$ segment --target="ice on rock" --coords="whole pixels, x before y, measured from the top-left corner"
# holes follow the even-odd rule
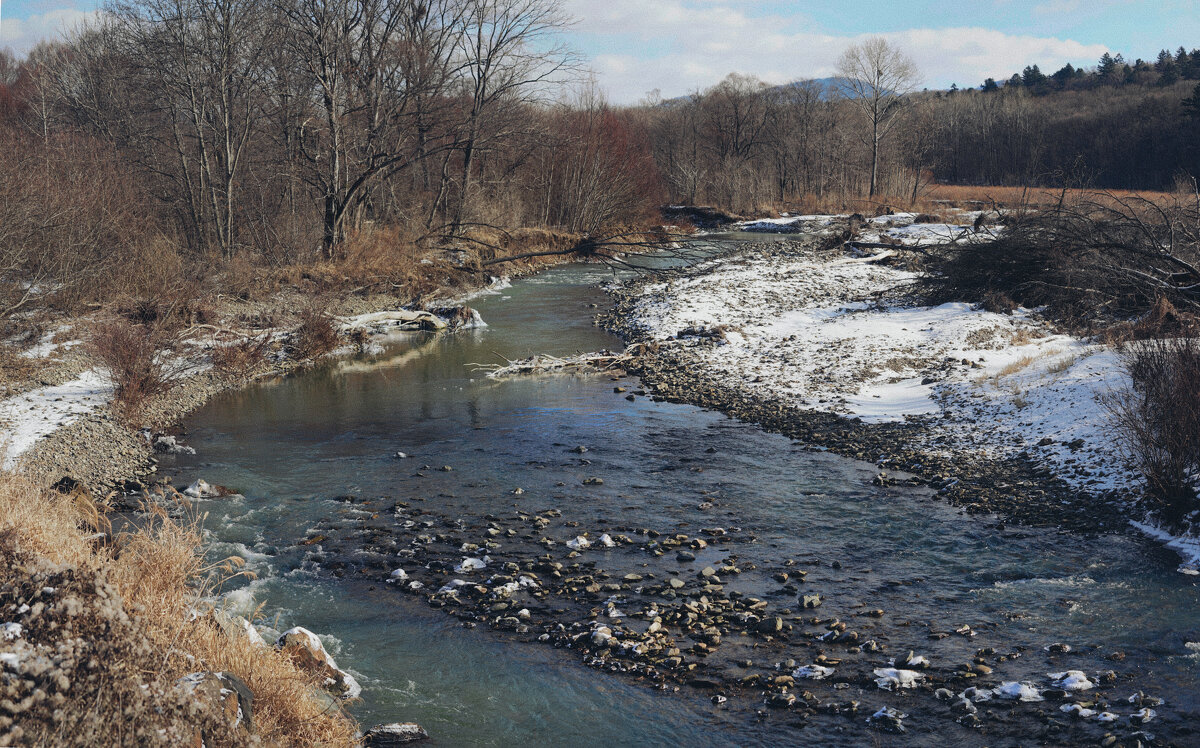
[[[803,678],[815,680],[821,680],[826,678],[833,674],[835,669],[815,664],[798,667],[791,675],[795,678]]]
[[[1073,714],[1078,717],[1084,719],[1093,717],[1097,715],[1096,711],[1092,709],[1086,708],[1078,704],[1065,704],[1060,707],[1060,711],[1069,714]]]
[[[885,690],[911,689],[924,679],[924,674],[917,671],[892,668],[878,668],[873,671],[876,678],[876,682],[879,687]]]
[[[607,548],[611,548],[617,546],[614,540],[606,533],[602,534],[598,541],[599,545]]]
[[[1131,721],[1135,724],[1144,724],[1149,722],[1157,716],[1155,710],[1145,707],[1140,710],[1131,716]]]
[[[1048,674],[1053,681],[1053,685],[1067,691],[1080,691],[1089,690],[1096,685],[1088,679],[1084,672],[1076,670]]]
[[[989,701],[995,695],[997,695],[995,691],[991,689],[979,689],[975,687],[969,687],[959,694],[959,698],[971,702],[982,702]]]
[[[408,575],[406,571],[401,568],[399,568],[392,571],[389,577],[392,581],[403,581],[407,579]]]
[[[21,637],[23,633],[23,628],[21,624],[10,622],[0,624],[0,638],[4,641],[12,641]]]
[[[460,564],[454,567],[454,572],[461,574],[474,572],[486,568],[489,559],[485,556],[483,559],[472,557],[464,558]]]
[[[993,689],[992,693],[999,698],[1024,702],[1037,702],[1045,700],[1036,688],[1026,683],[1014,682],[1006,682]]]
[[[592,543],[582,536],[578,536],[575,538],[566,542],[568,548],[578,551],[588,549]]]
[[[303,627],[295,627],[283,633],[276,642],[276,648],[287,652],[296,647],[303,647],[315,660],[323,665],[327,674],[325,684],[333,688],[344,699],[355,699],[361,695],[361,687],[353,676],[339,667],[315,633]]]
[[[455,591],[460,587],[465,586],[467,582],[460,579],[453,579],[438,590],[436,594],[447,594]],[[410,583],[410,590],[412,587]]]
[[[216,488],[202,479],[198,479],[182,491],[186,495],[193,498],[214,498],[220,496],[220,491]]]
[[[870,726],[888,728],[898,732],[906,732],[902,722],[908,715],[897,710],[891,707],[886,706],[881,708],[869,717],[867,721]]]

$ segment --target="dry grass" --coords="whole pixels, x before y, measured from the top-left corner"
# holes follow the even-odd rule
[[[315,696],[318,676],[303,672],[275,650],[253,644],[245,636],[233,636],[195,612],[204,610],[203,595],[241,565],[232,560],[213,566],[202,558],[198,523],[173,521],[163,509],[151,510],[145,528],[119,537],[111,546],[98,545],[87,538],[105,520],[83,496],[58,494],[12,474],[0,474],[0,553],[8,557],[4,571],[11,585],[20,586],[24,576],[46,568],[67,579],[84,579],[77,608],[106,612],[108,620],[91,621],[108,632],[83,637],[83,646],[106,652],[85,681],[76,680],[69,698],[56,707],[63,713],[56,719],[32,708],[20,721],[28,743],[37,744],[149,744],[136,735],[150,735],[156,745],[170,742],[160,728],[177,737],[180,730],[206,729],[207,745],[236,745],[246,742],[228,731],[218,717],[182,704],[175,681],[186,674],[203,670],[230,672],[244,679],[254,694],[254,721],[257,733],[267,745],[352,745],[356,725],[340,711],[329,711],[324,700]],[[43,643],[53,635],[29,623],[23,639]],[[109,696],[123,688],[129,689],[133,703]],[[88,600],[89,589],[104,601]],[[111,595],[99,593],[100,587],[113,590]]]
[[[1044,337],[1045,337],[1043,332],[1027,327],[1021,327],[1011,332],[1009,343],[1013,346],[1021,346],[1028,345]]]
[[[1062,358],[1052,362],[1047,366],[1047,372],[1051,374],[1060,374],[1065,372],[1072,368],[1082,357],[1077,354],[1073,354]],[[1056,351],[1052,354],[1046,355],[1056,355],[1061,351]]]
[[[1033,364],[1037,357],[1032,355],[1027,355],[1010,363],[998,371],[994,378],[999,379],[1014,375],[1026,369]]]
[[[1097,193],[1091,190],[1071,189],[1066,190],[1046,188],[1013,186],[976,186],[935,184],[929,187],[923,194],[918,204],[930,204],[944,208],[948,206],[966,209],[1031,207],[1036,208],[1055,206],[1065,199],[1068,203],[1074,200],[1094,198]],[[1121,199],[1141,198],[1153,201],[1170,201],[1173,197],[1171,193],[1146,191],[1110,190],[1105,193]]]
[[[272,340],[270,334],[262,334],[223,344],[215,345],[210,352],[210,358],[215,369],[223,374],[234,377],[243,377],[248,375],[264,363],[270,350]]]

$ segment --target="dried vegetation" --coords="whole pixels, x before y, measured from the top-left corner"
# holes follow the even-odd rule
[[[87,495],[42,489],[21,478],[0,474],[0,608],[6,621],[21,624],[22,634],[0,643],[7,662],[0,684],[6,706],[0,714],[0,745],[108,746],[189,745],[201,737],[207,746],[264,745],[353,745],[356,725],[317,694],[316,676],[303,672],[277,651],[228,632],[217,624],[202,599],[231,574],[238,573],[236,560],[207,565],[200,553],[199,526],[193,521],[177,521],[160,508],[151,508],[144,527],[106,542],[98,533],[108,530],[106,519]],[[196,671],[230,672],[241,678],[252,690],[254,735],[237,726],[215,705],[187,696],[176,681]]]

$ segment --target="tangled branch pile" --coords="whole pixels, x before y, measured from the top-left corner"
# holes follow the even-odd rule
[[[1117,196],[1107,193],[1092,193],[1073,200],[1062,199],[1056,206],[1015,216],[1007,231],[990,244],[951,244],[932,250],[926,289],[934,302],[957,301],[1009,300],[1030,308],[1043,307],[1052,318],[1076,327],[1094,329],[1099,324],[1123,321],[1148,313],[1161,298],[1185,315],[1200,312],[1200,194],[1156,199]]]

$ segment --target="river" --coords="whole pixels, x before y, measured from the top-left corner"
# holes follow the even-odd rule
[[[733,586],[744,594],[775,595],[768,573],[794,563],[809,571],[802,591],[820,591],[825,615],[838,615],[889,647],[874,665],[909,649],[935,656],[935,665],[965,662],[984,645],[1015,655],[995,667],[1004,680],[1046,681],[1050,670],[1116,671],[1118,681],[1105,694],[1153,693],[1168,700],[1148,729],[1187,744],[1200,670],[1200,601],[1195,578],[1176,574],[1174,554],[1131,535],[1084,537],[963,515],[923,489],[874,487],[875,466],[829,455],[715,413],[613,391],[636,391],[638,382],[601,376],[558,376],[492,381],[471,366],[544,353],[563,355],[622,345],[592,322],[608,300],[598,285],[613,274],[600,266],[564,266],[514,282],[510,288],[471,300],[489,326],[440,336],[413,333],[376,356],[336,361],[304,373],[219,396],[185,422],[186,439],[198,454],[163,458],[159,468],[181,485],[198,477],[236,489],[244,498],[200,501],[215,555],[242,554],[259,579],[229,583],[230,604],[247,611],[261,601],[261,615],[276,631],[298,624],[323,634],[341,666],[360,676],[365,695],[351,710],[364,725],[396,720],[420,722],[440,745],[690,745],[870,744],[866,718],[879,706],[894,705],[910,714],[905,735],[877,734],[884,744],[1015,745],[1056,740],[1027,712],[1004,712],[989,731],[970,730],[949,717],[948,707],[931,699],[853,687],[826,696],[862,701],[862,713],[816,717],[804,723],[733,699],[719,707],[693,688],[665,692],[582,665],[577,654],[470,627],[385,583],[386,574],[354,573],[354,551],[297,544],[318,527],[352,533],[387,501],[413,502],[472,525],[522,509],[557,508],[583,532],[638,527],[689,533],[718,524],[742,540],[720,550],[765,573],[741,575]],[[710,667],[731,679],[743,673],[731,657]],[[1061,641],[1074,646],[1069,662],[1044,650]],[[930,638],[966,624],[979,636]],[[888,611],[882,620],[855,618],[866,606]],[[647,565],[613,557],[620,572]]]

